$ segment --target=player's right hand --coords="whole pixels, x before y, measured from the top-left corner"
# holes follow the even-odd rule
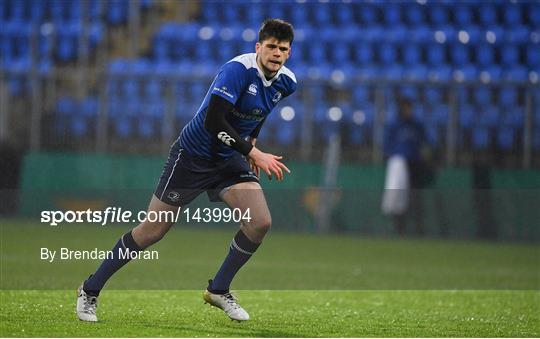
[[[292,172],[281,162],[282,156],[277,156],[269,153],[265,153],[259,150],[254,146],[248,155],[249,159],[253,161],[254,164],[264,172],[265,172],[271,181],[273,175],[279,181],[283,180],[284,176],[283,170],[288,173]]]

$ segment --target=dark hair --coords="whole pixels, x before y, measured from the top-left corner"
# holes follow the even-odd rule
[[[291,45],[294,39],[294,35],[293,26],[289,23],[280,19],[266,19],[262,24],[259,31],[258,42],[262,43],[265,39],[274,38],[280,41],[288,41]]]

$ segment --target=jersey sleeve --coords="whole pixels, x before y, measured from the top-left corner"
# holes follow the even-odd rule
[[[224,65],[216,77],[214,84],[211,90],[211,94],[214,94],[220,96],[234,105],[235,104],[247,85],[249,73],[243,64],[235,61],[231,61]]]
[[[294,81],[290,81],[289,85],[287,86],[288,88],[288,90],[285,96],[286,97],[290,96],[291,95],[296,91],[297,87],[297,83]]]

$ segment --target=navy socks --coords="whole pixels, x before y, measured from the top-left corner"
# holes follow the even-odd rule
[[[83,288],[86,293],[92,295],[97,296],[109,278],[122,267],[131,260],[129,255],[124,258],[120,255],[128,250],[131,252],[135,251],[138,252],[142,250],[136,243],[133,238],[131,231],[121,237],[111,251],[112,252],[111,257],[104,260],[95,273],[88,278],[83,284]]]
[[[233,239],[230,245],[230,249],[228,254],[221,266],[214,279],[209,282],[208,290],[213,293],[218,294],[223,294],[228,293],[232,280],[241,267],[251,258],[252,254],[256,251],[260,244],[253,243],[240,229]]]

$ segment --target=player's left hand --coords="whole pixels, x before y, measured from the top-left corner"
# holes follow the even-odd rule
[[[254,161],[253,161],[250,157],[248,161],[251,169],[255,174],[258,177],[260,177],[260,168],[257,166],[256,166]]]
[[[256,167],[254,160],[252,158],[248,158],[248,162],[252,171],[254,172],[256,176],[260,178],[260,169],[257,165]],[[257,139],[257,138],[248,137],[248,141],[254,146],[256,145]]]

